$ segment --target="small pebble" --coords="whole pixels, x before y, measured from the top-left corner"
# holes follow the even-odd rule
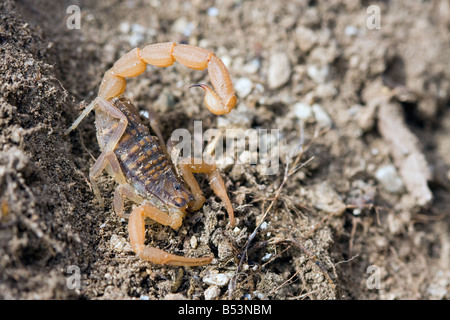
[[[327,65],[319,68],[318,66],[314,65],[309,65],[307,68],[307,73],[310,78],[318,84],[323,83],[326,81],[329,73],[329,68]]]
[[[315,92],[317,96],[317,97],[324,98],[329,98],[335,96],[338,92],[337,90],[332,83],[322,83],[317,86]]]
[[[195,235],[193,236],[192,236],[190,240],[190,244],[191,248],[195,249],[197,247],[198,243],[198,241]]]
[[[230,67],[232,61],[232,58],[231,57],[227,55],[224,55],[220,57],[222,61],[227,68],[231,68]]]
[[[312,106],[312,110],[317,123],[318,123],[320,127],[324,128],[327,127],[331,127],[332,123],[332,121],[328,114],[325,111],[319,104],[315,104]]]
[[[123,237],[115,234],[113,234],[110,239],[110,245],[112,249],[118,252],[126,252],[132,250],[130,245],[127,240]]]
[[[241,77],[235,84],[235,89],[239,97],[242,98],[246,97],[252,90],[253,84],[251,80],[245,77]]]
[[[279,88],[288,82],[290,78],[291,72],[291,68],[288,57],[285,53],[276,53],[271,56],[269,60],[268,81],[269,88],[274,89]]]
[[[263,293],[255,291],[256,295],[259,300],[262,300],[266,298],[266,297]]]
[[[129,32],[131,28],[130,24],[127,22],[122,22],[121,24],[120,22],[119,28],[120,32],[124,33],[124,34]]]
[[[212,285],[214,286],[211,286],[204,291],[205,300],[212,300],[216,299],[219,295],[220,294],[220,290],[218,286]]]
[[[375,176],[377,180],[378,180],[385,190],[391,193],[396,193],[400,192],[403,188],[404,184],[396,169],[394,165],[389,164],[382,166],[375,172]]]
[[[347,26],[345,29],[345,34],[348,36],[354,36],[358,35],[359,32],[357,28],[353,26]]]
[[[263,262],[265,262],[269,260],[272,256],[272,254],[271,253],[267,253],[262,259]]]
[[[317,37],[313,30],[306,28],[302,26],[299,26],[295,31],[296,40],[299,47],[302,51],[306,52],[313,48],[317,40]]]
[[[149,119],[149,112],[146,110],[142,110],[139,112],[141,116],[147,119]]]
[[[312,117],[313,113],[310,105],[300,102],[295,104],[294,105],[294,113],[297,117],[298,118],[302,120],[307,120],[307,119]]]
[[[248,63],[243,66],[243,72],[249,74],[255,74],[259,69],[261,65],[261,63],[259,59],[253,59],[252,61]]]
[[[210,274],[203,277],[203,282],[204,282],[210,285],[215,285],[219,287],[223,287],[223,286],[227,285],[230,279],[228,275],[227,274],[219,273],[217,274]]]
[[[207,9],[207,15],[212,17],[216,17],[219,13],[219,10],[215,7],[211,7]]]

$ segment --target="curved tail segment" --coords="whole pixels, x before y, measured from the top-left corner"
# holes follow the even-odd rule
[[[143,49],[136,48],[127,53],[118,60],[111,69],[106,72],[103,78],[99,91],[99,97],[109,100],[120,95],[125,91],[126,85],[125,78],[137,76],[146,70],[146,64],[162,67],[167,67],[172,65],[176,61],[184,65],[189,68],[197,70],[203,70],[207,68],[214,90],[204,84],[193,85],[192,87],[202,87],[205,91],[205,103],[208,109],[213,113],[217,115],[221,115],[229,113],[235,106],[237,101],[231,79],[227,69],[223,62],[211,52],[205,49],[189,45],[178,45],[174,42],[168,42],[145,46]]]

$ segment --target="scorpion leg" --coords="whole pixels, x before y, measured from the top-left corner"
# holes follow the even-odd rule
[[[205,199],[197,182],[192,173],[204,173],[207,175],[210,185],[214,192],[224,203],[229,216],[231,226],[235,225],[234,213],[233,208],[229,199],[224,182],[220,174],[220,172],[214,164],[209,164],[202,161],[200,164],[196,164],[197,161],[193,161],[193,159],[184,159],[178,164],[180,173],[190,188],[195,200],[191,205],[191,209],[194,211],[200,209],[203,204]]]
[[[95,181],[105,168],[110,173],[111,173],[115,180],[120,184],[125,184],[125,178],[120,168],[120,166],[116,156],[113,152],[102,152],[94,164],[91,168],[89,174],[90,182],[92,186],[95,195],[101,205],[104,206],[103,198],[101,196],[96,181]]]
[[[181,225],[181,216],[173,217],[145,203],[134,209],[130,215],[128,229],[129,229],[130,243],[133,249],[141,259],[157,264],[163,264],[177,266],[201,266],[211,263],[213,257],[196,258],[192,258],[174,255],[153,247],[145,246],[145,218],[149,218],[167,226],[170,226],[175,229]]]
[[[128,219],[129,217],[130,216],[123,213],[124,205],[124,197],[125,197],[134,202],[138,204],[142,204],[143,203],[143,199],[138,195],[136,193],[132,187],[128,184],[119,184],[116,188],[114,194],[114,210],[119,217]]]
[[[83,111],[81,114],[74,122],[64,133],[64,135],[67,135],[76,128],[83,119],[93,110],[96,106],[97,99],[96,99],[90,103]]]
[[[103,207],[103,200],[100,195],[100,192],[96,183],[95,180],[107,166],[111,170],[116,181],[120,184],[124,184],[126,181],[121,169],[120,165],[114,152],[115,147],[122,136],[129,122],[124,114],[103,98],[97,98],[98,106],[106,113],[111,116],[119,119],[115,129],[104,149],[90,170],[89,176],[95,195]]]

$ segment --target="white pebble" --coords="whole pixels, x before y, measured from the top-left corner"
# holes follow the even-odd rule
[[[223,287],[223,286],[227,285],[230,279],[228,275],[227,274],[219,273],[217,274],[210,274],[203,277],[203,282],[204,282],[210,285],[215,285],[219,287]]]
[[[205,300],[213,300],[215,299],[219,296],[220,292],[220,288],[214,285],[212,286],[211,286],[204,291]]]
[[[306,28],[302,26],[299,26],[295,31],[295,36],[299,47],[302,51],[306,52],[313,48],[318,38],[312,29]]]
[[[306,103],[299,102],[299,103],[294,104],[294,113],[298,118],[302,120],[306,120],[311,117],[312,117],[313,113],[311,107],[311,106]]]
[[[399,175],[394,165],[389,164],[380,167],[375,173],[376,180],[377,179],[385,190],[391,193],[396,193],[401,191],[403,187],[403,181]]]
[[[243,66],[243,72],[249,74],[255,74],[259,69],[261,64],[259,59],[253,59],[252,61],[248,63]]]
[[[284,53],[276,53],[271,56],[269,60],[270,66],[269,64],[268,77],[268,84],[271,89],[275,89],[279,88],[288,82],[290,78],[291,72],[291,68],[288,56]]]
[[[353,26],[350,25],[345,28],[345,34],[348,36],[354,36],[358,35],[359,32],[357,28]]]
[[[224,55],[220,57],[220,58],[224,64],[227,68],[231,68],[230,67],[232,61],[232,58],[231,57],[227,55]]]
[[[267,253],[262,259],[263,262],[265,262],[269,260],[272,256],[272,254],[271,253]]]
[[[219,11],[216,7],[211,7],[207,9],[207,12],[208,16],[215,17],[218,15]]]
[[[149,112],[146,110],[142,110],[139,112],[141,116],[147,119],[149,119]]]
[[[262,300],[266,298],[266,297],[263,293],[255,291],[256,295],[259,300]]]
[[[110,239],[110,245],[113,250],[120,252],[129,250],[126,250],[128,244],[127,240],[123,237],[113,234]]]
[[[238,80],[235,84],[235,89],[239,97],[242,98],[246,97],[252,90],[253,85],[252,81],[249,78],[243,77],[239,79]]]
[[[338,92],[336,88],[334,87],[332,83],[323,83],[317,85],[315,92],[318,97],[325,98],[329,98],[335,96]]]
[[[312,110],[317,123],[318,123],[320,127],[324,128],[325,127],[331,127],[332,123],[332,121],[328,114],[325,111],[319,104],[315,104],[312,106]]]
[[[124,33],[124,34],[129,32],[131,27],[129,23],[127,22],[122,22],[121,24],[120,22],[119,28],[120,32]]]
[[[325,82],[328,76],[329,72],[329,68],[327,65],[322,67],[319,67],[315,65],[309,65],[307,68],[307,73],[310,78],[314,81],[319,84]]]
[[[193,236],[192,236],[190,240],[190,244],[191,248],[195,249],[197,247],[198,243],[198,241],[195,235]]]

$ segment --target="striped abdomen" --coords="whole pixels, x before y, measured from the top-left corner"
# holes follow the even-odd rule
[[[182,207],[192,200],[192,195],[186,188],[183,181],[178,178],[170,161],[166,153],[163,149],[157,137],[151,135],[147,127],[143,125],[134,108],[128,100],[120,99],[115,99],[111,102],[128,118],[128,125],[117,146],[114,151],[121,166],[122,170],[130,185],[143,197],[155,196],[163,202],[167,204],[173,204],[178,207]]]

